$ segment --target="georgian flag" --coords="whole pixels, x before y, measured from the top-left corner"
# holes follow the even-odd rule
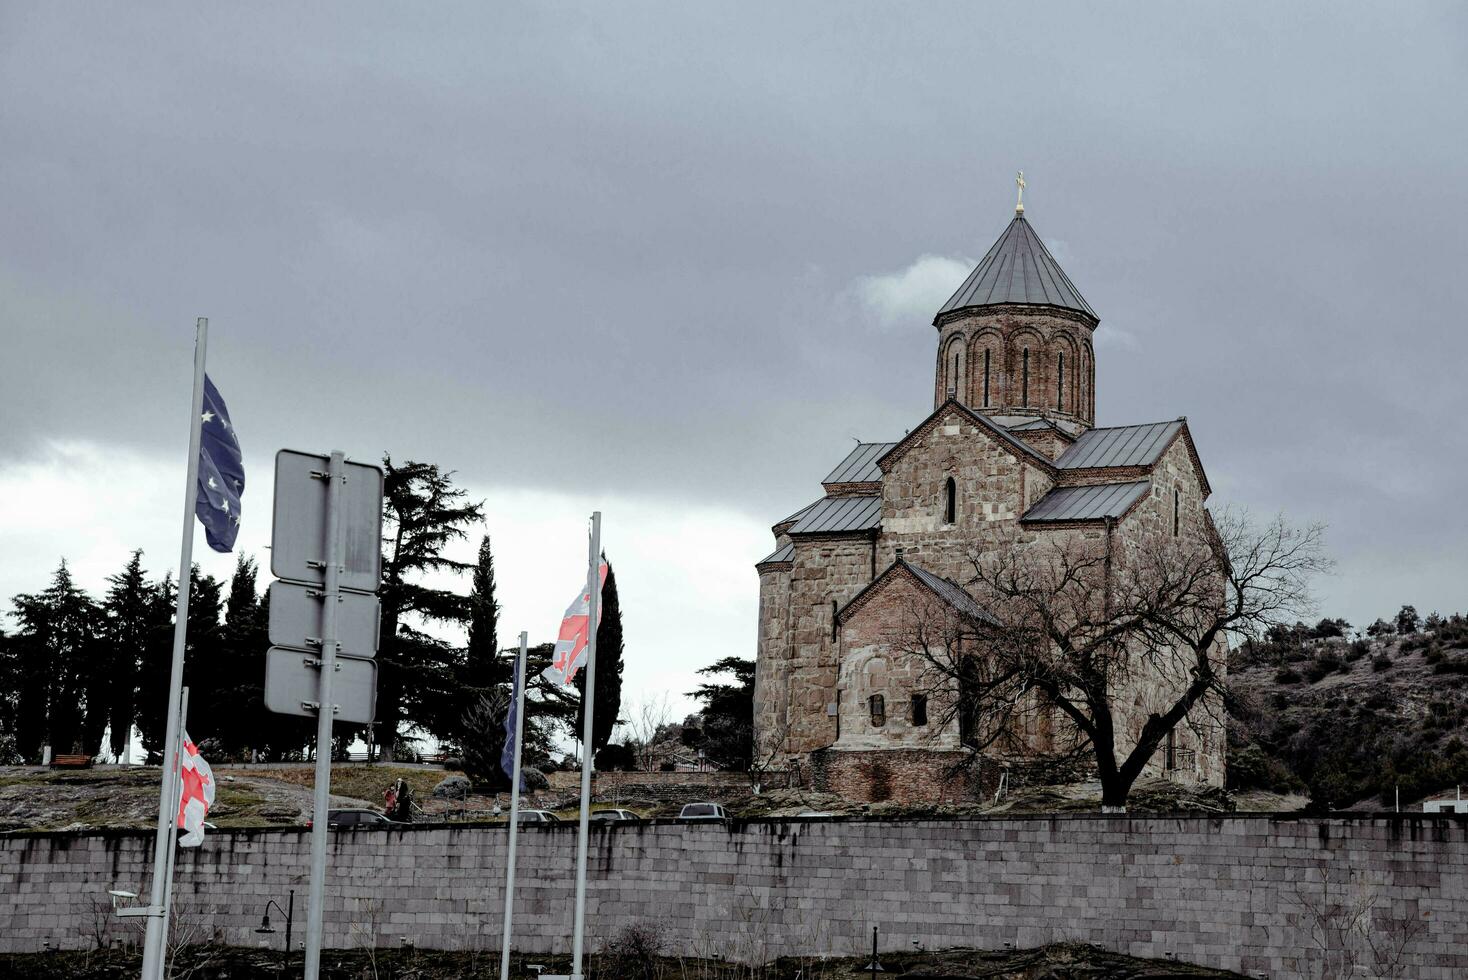
[[[567,609],[561,625],[551,664],[540,675],[551,684],[563,687],[571,686],[577,673],[585,663],[589,634],[589,615],[590,593],[584,586],[582,592]],[[604,585],[608,570],[608,564],[604,560],[599,563],[598,594]],[[602,604],[598,602],[598,626],[602,612]]]
[[[187,831],[177,839],[180,847],[197,847],[203,842],[205,818],[215,798],[215,785],[212,775],[212,769],[199,753],[196,746],[184,732],[181,771],[181,794],[177,825]]]
[[[204,527],[207,544],[217,552],[229,552],[233,548],[240,524],[241,497],[245,486],[241,447],[229,417],[228,409],[211,379],[206,374],[201,415],[198,484],[195,512]]]

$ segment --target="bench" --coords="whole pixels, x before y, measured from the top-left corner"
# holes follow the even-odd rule
[[[61,754],[53,757],[50,763],[51,768],[89,768],[93,765],[91,756],[83,754]]]

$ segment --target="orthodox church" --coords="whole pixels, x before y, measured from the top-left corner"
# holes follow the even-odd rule
[[[816,787],[860,799],[945,799],[977,791],[954,784],[955,763],[969,754],[959,720],[944,721],[929,709],[924,667],[892,642],[894,616],[916,598],[947,603],[962,615],[986,615],[962,584],[973,572],[970,557],[1001,540],[1045,541],[1065,534],[1134,540],[1177,532],[1182,520],[1202,520],[1209,485],[1185,418],[1113,427],[1096,427],[1094,332],[1100,320],[1025,217],[1022,197],[1011,223],[932,320],[937,335],[932,413],[895,441],[862,442],[833,465],[817,499],[773,525],[775,550],[756,564],[760,585],[754,720],[756,755],[768,764],[792,766]],[[1145,774],[1221,785],[1225,746],[1216,711],[1198,707],[1155,757]],[[1116,715],[1124,744],[1174,687],[1160,676],[1121,692]],[[1053,754],[1052,733],[1044,723],[1022,734],[1036,763]]]

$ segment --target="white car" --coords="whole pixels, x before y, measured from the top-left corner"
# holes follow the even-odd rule
[[[588,819],[593,822],[604,822],[608,823],[621,822],[632,822],[640,820],[639,816],[631,810],[617,808],[593,810]]]
[[[703,802],[699,803],[690,803],[683,806],[677,820],[687,822],[726,821],[730,818],[722,805],[710,802]]]
[[[548,811],[531,809],[529,810],[520,810],[518,814],[518,823],[522,825],[531,824],[555,824],[560,822],[559,818],[554,814]]]

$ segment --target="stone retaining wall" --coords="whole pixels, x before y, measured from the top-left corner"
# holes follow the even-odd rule
[[[1257,815],[1202,817],[1080,816],[898,820],[858,819],[768,820],[706,825],[650,824],[596,828],[592,841],[588,923],[592,949],[631,924],[655,924],[675,951],[758,960],[784,954],[859,954],[878,925],[883,948],[1033,945],[1059,940],[1088,941],[1134,955],[1176,957],[1254,975],[1309,976],[1321,957],[1312,938],[1351,911],[1366,908],[1369,927],[1343,934],[1371,975],[1393,975],[1375,963],[1367,944],[1405,940],[1399,975],[1434,980],[1468,976],[1468,817],[1416,814],[1317,818]],[[328,945],[397,944],[405,936],[425,947],[494,949],[499,936],[506,829],[464,825],[333,833],[326,917]],[[0,835],[0,951],[39,950],[45,942],[81,948],[124,929],[106,915],[108,888],[146,893],[151,833],[104,832]],[[175,893],[189,930],[233,944],[252,945],[265,902],[295,888],[298,915],[303,922],[309,835],[299,830],[213,831],[201,850],[181,852]],[[565,951],[569,945],[576,827],[565,825],[523,833],[514,930],[518,949],[529,952]]]

